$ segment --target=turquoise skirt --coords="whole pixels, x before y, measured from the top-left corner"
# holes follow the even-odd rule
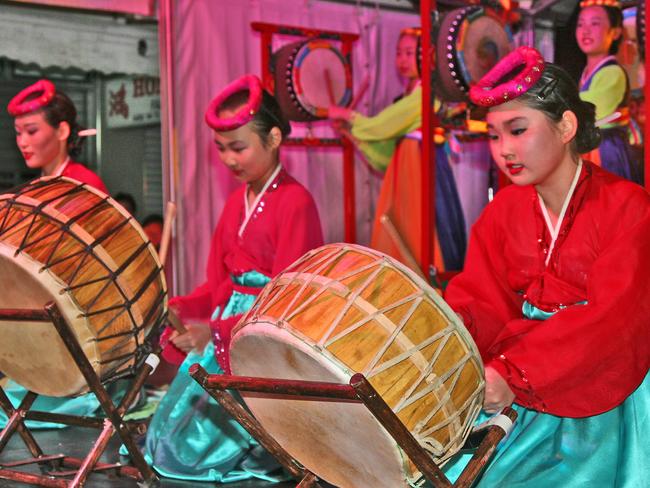
[[[185,480],[223,482],[231,482],[254,478],[275,481],[287,479],[276,460],[265,450],[195,381],[189,376],[188,371],[192,364],[199,363],[211,374],[224,374],[215,359],[214,346],[210,343],[202,355],[195,352],[190,353],[181,366],[167,393],[158,406],[147,432],[145,451],[145,458],[159,474],[165,477]]]
[[[502,441],[475,488],[647,488],[650,483],[650,373],[638,387],[620,406],[601,414],[583,418],[560,417],[539,412],[515,405],[518,416],[509,435]],[[465,453],[453,457],[443,469],[452,482],[456,480],[471,457]],[[525,316],[544,319],[539,310],[525,304],[523,309]],[[486,421],[488,416],[482,413],[476,424]]]

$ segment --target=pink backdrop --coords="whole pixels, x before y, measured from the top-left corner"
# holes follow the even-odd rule
[[[395,47],[400,28],[419,24],[418,16],[313,0],[169,0],[161,3],[161,30],[165,24],[164,18],[172,19],[167,62],[161,45],[163,88],[166,76],[173,89],[170,98],[174,128],[168,134],[168,140],[176,139],[176,170],[168,171],[167,191],[179,204],[176,230],[175,259],[175,294],[187,292],[204,279],[210,238],[227,196],[238,184],[220,162],[208,128],[203,121],[205,107],[217,92],[232,80],[246,73],[260,74],[260,36],[249,27],[252,21],[259,21],[334,30],[361,34],[352,54],[355,86],[368,74],[372,85],[357,110],[372,115],[393,100],[402,90],[394,65]],[[341,152],[334,149],[323,150],[288,148],[281,153],[282,162],[289,171],[311,191],[318,205],[326,242],[343,241]],[[382,179],[357,158],[356,167],[356,202],[358,243],[368,243],[377,192]],[[333,136],[327,123],[317,123],[312,128],[314,135]],[[294,135],[299,136],[307,130],[304,124],[294,124]],[[278,40],[274,50],[282,44],[298,38],[291,37]]]

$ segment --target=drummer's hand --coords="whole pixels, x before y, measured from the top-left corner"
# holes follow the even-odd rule
[[[490,414],[495,413],[502,409],[503,407],[508,406],[514,401],[515,395],[510,388],[508,384],[505,380],[494,368],[487,366],[485,369],[485,377],[486,383],[485,396],[483,406],[484,411]]]
[[[208,324],[202,323],[186,323],[185,327],[188,331],[182,334],[174,332],[170,338],[171,342],[178,348],[187,353],[193,350],[203,351],[206,346],[211,339],[212,333]]]
[[[348,122],[352,119],[353,111],[345,107],[344,107],[334,105],[329,107],[328,112],[328,116],[330,119],[341,120]]]

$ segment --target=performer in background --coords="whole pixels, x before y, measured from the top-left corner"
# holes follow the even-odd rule
[[[619,111],[619,116],[601,126],[602,140],[599,148],[584,156],[607,170],[632,181],[642,184],[641,169],[641,162],[634,157],[631,151],[628,137],[630,84],[627,74],[617,61],[615,55],[622,37],[623,18],[619,0],[585,0],[580,3],[581,8],[576,29],[576,37],[579,47],[586,55],[587,61],[580,80],[580,98],[596,105],[596,120],[602,120]]]
[[[101,179],[84,165],[73,160],[80,154],[83,139],[79,134],[82,128],[77,121],[77,112],[73,103],[65,93],[57,91],[53,83],[46,79],[42,79],[23,90],[9,102],[8,111],[15,119],[16,142],[29,168],[42,170],[42,176],[66,176],[90,185],[105,193],[109,193]]]
[[[580,99],[577,86],[563,69],[545,62],[536,50],[523,46],[503,59],[470,91],[474,103],[490,107],[487,118],[492,156],[513,184],[499,191],[472,229],[464,272],[452,279],[445,292],[445,300],[458,313],[475,340],[484,362],[486,375],[485,412],[493,413],[512,403],[520,416],[484,474],[478,487],[527,487],[592,486],[623,487],[644,486],[650,476],[647,440],[650,436],[650,380],[646,377],[650,366],[650,288],[646,285],[650,261],[650,197],[645,190],[579,157],[597,146],[601,136],[595,125],[595,106]],[[466,459],[453,460],[445,469],[453,478]]]
[[[17,145],[23,156],[28,167],[41,170],[43,176],[66,176],[87,184],[107,194],[107,189],[99,176],[81,164],[72,160],[80,153],[83,140],[78,134],[82,129],[77,121],[77,112],[73,103],[65,93],[56,90],[55,85],[48,80],[42,79],[26,88],[13,97],[7,108],[9,114],[13,116]],[[74,397],[50,397],[42,395],[37,398],[32,408],[33,410],[72,415],[93,416],[101,411],[99,403],[94,394],[90,393]],[[27,392],[22,386],[10,380],[4,389],[13,404],[18,405]],[[115,401],[119,401],[126,391],[124,383],[116,382],[110,385],[109,390]],[[27,426],[34,429],[64,428],[64,424],[28,421]],[[7,418],[4,412],[0,410],[0,426],[6,425]]]
[[[323,238],[316,206],[309,192],[284,170],[279,159],[279,145],[290,134],[290,125],[284,118],[275,99],[264,90],[259,79],[251,74],[228,85],[207,108],[206,121],[214,131],[214,140],[222,161],[243,185],[228,198],[213,236],[205,282],[188,295],[170,299],[170,306],[189,330],[183,334],[164,332],[162,341],[170,340],[162,354],[171,362],[184,362],[153,417],[146,439],[146,456],[161,475],[178,479],[226,482],[256,477],[276,481],[278,464],[188,375],[189,366],[199,361],[212,375],[230,371],[228,352],[231,330],[243,313],[249,309],[260,290],[273,277],[309,250],[323,244]]]
[[[421,202],[421,109],[422,91],[417,66],[419,29],[408,28],[401,31],[397,49],[396,64],[400,75],[406,79],[406,92],[404,96],[375,116],[367,117],[343,107],[330,107],[329,118],[349,122],[352,135],[369,164],[385,174],[378,201],[370,246],[392,256],[411,267],[413,259],[419,263],[422,255]],[[465,253],[466,239],[463,214],[456,186],[443,143],[445,137],[439,132],[436,136],[436,174],[435,197],[437,241],[431,243],[437,271],[461,269]],[[404,254],[404,247],[412,257],[410,261]]]

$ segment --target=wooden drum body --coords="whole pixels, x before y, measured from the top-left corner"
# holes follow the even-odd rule
[[[287,118],[296,121],[309,121],[327,117],[329,105],[348,106],[352,96],[352,76],[349,62],[332,43],[321,38],[290,43],[279,49],[274,55],[275,87],[275,96]]]
[[[251,309],[234,330],[230,352],[233,372],[238,375],[346,383],[354,373],[362,372],[412,434],[437,462],[443,463],[462,446],[481,407],[484,386],[482,361],[475,345],[455,314],[427,284],[405,266],[378,252],[355,245],[333,244],[311,251],[268,284]],[[399,487],[420,476],[393,439],[363,405],[332,401],[326,402],[271,398],[256,394],[244,394],[245,401],[262,424],[292,456],[323,479],[339,487]]]
[[[161,324],[167,313],[167,290],[163,272],[155,250],[138,224],[122,207],[102,192],[68,178],[42,178],[0,197],[0,277],[4,290],[0,297],[0,308],[22,309],[27,308],[41,309],[49,301],[56,302],[77,338],[85,354],[101,379],[120,374],[134,365],[140,347],[151,329]],[[53,325],[25,322],[11,323],[1,323],[2,337],[0,344],[0,371],[26,388],[40,394],[55,396],[75,395],[89,390],[85,380]]]
[[[511,38],[506,26],[490,10],[480,6],[469,6],[449,11],[442,19],[436,43],[436,74],[438,95],[444,100],[457,102],[467,100],[470,86],[476,83],[505,55],[511,51]]]

